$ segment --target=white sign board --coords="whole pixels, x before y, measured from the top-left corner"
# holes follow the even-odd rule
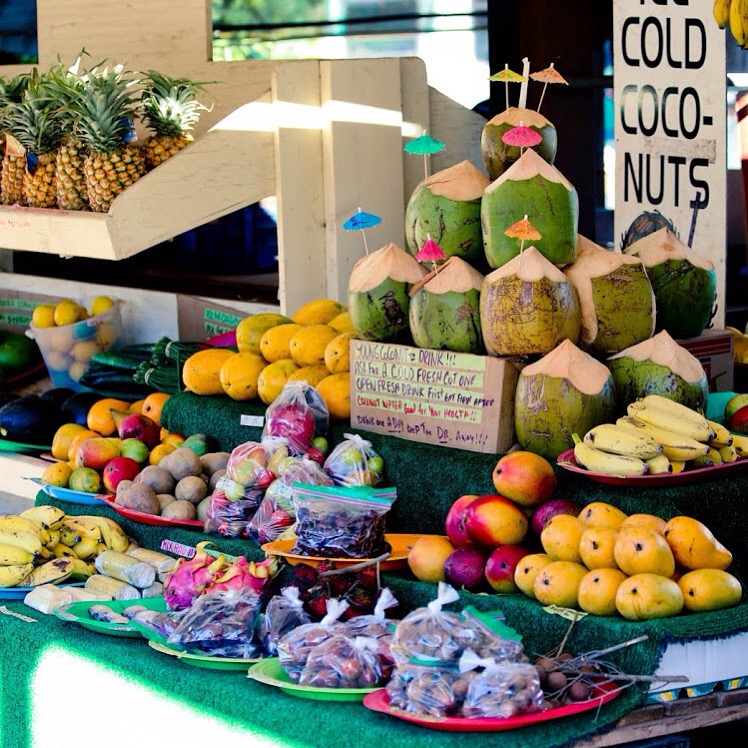
[[[718,306],[714,327],[724,326],[726,237],[726,61],[725,32],[718,28],[712,17],[712,0],[614,0],[614,80],[616,172],[615,227],[616,242],[622,242],[632,223],[644,213],[658,212],[673,225],[681,240],[714,263],[717,272]],[[698,199],[699,207],[693,227],[694,208]]]

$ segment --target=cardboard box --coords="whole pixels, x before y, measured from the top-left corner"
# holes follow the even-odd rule
[[[177,295],[177,311],[179,338],[185,341],[202,341],[217,335],[234,330],[240,321],[248,316],[246,312],[226,306],[220,305],[187,295]]]
[[[709,385],[709,392],[717,392],[732,391],[734,384],[733,335],[730,331],[718,329],[707,329],[699,337],[685,340],[678,340],[677,342],[695,356],[703,365]]]
[[[43,303],[57,304],[63,298],[53,296],[3,289],[0,293],[0,328],[22,334],[28,329],[34,309],[39,305]]]
[[[518,371],[510,361],[493,357],[423,349],[400,345],[351,340],[351,423],[353,427],[421,442],[492,454],[506,453],[514,444],[514,400]]]

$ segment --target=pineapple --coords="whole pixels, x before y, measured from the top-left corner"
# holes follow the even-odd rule
[[[150,171],[191,143],[193,138],[189,132],[198,120],[201,111],[208,109],[195,99],[196,94],[203,90],[200,84],[184,78],[169,78],[153,70],[149,70],[143,82],[143,90],[141,96],[142,117],[155,134],[147,139],[141,149],[145,162],[146,170]]]
[[[144,164],[138,148],[127,145],[131,132],[131,119],[134,114],[136,100],[130,89],[135,82],[125,78],[120,65],[110,70],[106,69],[90,71],[83,76],[84,86],[76,92],[70,105],[75,117],[75,136],[89,152],[84,161],[84,172],[89,203],[92,210],[98,212],[108,212],[114,199],[144,174]]]
[[[15,105],[21,101],[29,83],[29,76],[22,75],[8,80],[0,80],[0,141],[3,147],[3,156],[0,177],[0,204],[6,205],[21,204],[23,200],[23,182],[25,170],[25,155],[22,148],[12,139],[6,143],[5,118]]]
[[[57,153],[62,137],[62,119],[57,101],[51,98],[41,82],[34,79],[25,94],[23,101],[15,106],[6,114],[4,121],[6,129],[26,150],[23,180],[23,196],[25,205],[41,208],[55,208],[57,204],[56,175],[56,163]]]

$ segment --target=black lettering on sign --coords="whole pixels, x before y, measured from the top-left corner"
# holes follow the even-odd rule
[[[709,183],[701,179],[697,179],[694,173],[697,167],[708,167],[709,163],[708,159],[704,158],[695,158],[690,162],[689,176],[691,185],[701,191],[698,195],[699,208],[703,209],[707,207],[709,203]],[[689,207],[693,208],[697,205],[695,200],[689,201]]]
[[[674,176],[674,206],[679,207],[679,190],[680,168],[681,166],[686,164],[687,158],[680,156],[668,156],[668,163],[673,164],[674,168],[673,172]]]
[[[640,19],[635,17],[629,17],[623,22],[621,35],[622,37],[622,56],[627,65],[634,67],[638,67],[640,63],[638,59],[635,59],[629,55],[628,49],[627,34],[629,27],[640,24]]]
[[[646,136],[651,136],[656,132],[658,125],[658,99],[656,89],[651,85],[647,84],[642,87],[640,91],[638,100],[639,104],[639,126],[642,133]],[[644,121],[645,99],[647,95],[651,101],[652,119],[651,125],[646,125]]]
[[[688,139],[694,139],[699,131],[700,122],[701,118],[700,101],[698,93],[693,87],[688,87],[683,90],[681,95],[679,113],[679,123],[682,134]],[[693,98],[694,113],[693,118],[693,127],[689,130],[686,125],[685,118],[685,113],[687,97]]]
[[[705,61],[707,49],[705,28],[703,22],[697,18],[690,18],[685,20],[685,67],[688,69],[697,69],[702,67]],[[691,57],[692,52],[691,35],[692,30],[698,31],[699,40],[697,45],[692,50],[697,51],[699,55],[696,59]]]
[[[636,171],[632,160],[631,153],[627,152],[624,155],[624,202],[630,201],[629,190],[630,181],[634,193],[635,201],[641,204],[642,200],[642,184],[641,179],[643,158],[643,154],[638,153],[638,168]]]
[[[643,64],[650,68],[656,68],[660,65],[663,55],[663,31],[658,19],[655,17],[649,17],[644,20],[641,29],[641,53]],[[653,39],[656,52],[653,57],[649,57],[648,45]]]
[[[625,133],[635,135],[637,131],[636,127],[630,125],[626,122],[625,111],[625,103],[627,95],[632,93],[636,93],[637,89],[637,86],[633,84],[629,84],[624,87],[621,97],[620,110],[620,114],[621,124]]]

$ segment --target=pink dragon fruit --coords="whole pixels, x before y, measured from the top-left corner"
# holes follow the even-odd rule
[[[164,583],[164,596],[169,610],[179,610],[188,608],[197,597],[204,593],[217,575],[228,566],[224,555],[214,558],[206,552],[205,547],[212,544],[209,540],[197,544],[197,554],[190,560],[180,559],[174,570],[166,579]]]
[[[276,557],[270,557],[261,562],[248,561],[245,557],[240,556],[219,576],[215,578],[207,591],[211,593],[219,591],[250,589],[258,595],[262,594],[264,588],[278,572],[280,568]]]

